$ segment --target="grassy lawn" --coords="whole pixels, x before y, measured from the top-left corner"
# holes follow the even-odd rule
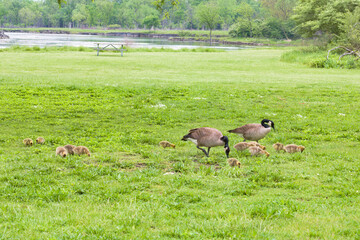
[[[279,61],[285,49],[260,49],[218,52],[127,52],[124,57],[114,53],[105,53],[97,57],[95,52],[63,51],[0,51],[0,201],[0,239],[271,239],[360,239],[360,182],[359,139],[360,91],[359,70],[325,69],[310,69],[305,66]],[[276,130],[260,141],[269,151],[270,157],[250,157],[248,153],[238,153],[231,147],[243,139],[226,131],[247,123],[259,123],[264,117],[274,121]],[[190,142],[179,140],[192,128],[205,126],[217,128],[229,137],[231,149],[230,156],[240,159],[243,168],[229,168],[222,147],[212,148],[209,159]],[[92,156],[55,157],[55,148],[66,144],[85,145],[91,150]],[[303,153],[290,154],[276,153],[271,146],[276,142],[301,144],[307,147]],[[21,141],[28,136],[34,140],[39,136],[45,137],[45,145],[24,146]],[[163,149],[158,146],[160,140],[167,140],[177,145],[175,149]]]

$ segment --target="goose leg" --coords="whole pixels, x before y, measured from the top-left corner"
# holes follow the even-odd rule
[[[209,157],[210,148],[212,147],[209,147],[208,150],[208,155]]]
[[[208,154],[205,149],[201,148],[198,146],[197,147],[197,148],[203,151],[207,157],[209,157]]]

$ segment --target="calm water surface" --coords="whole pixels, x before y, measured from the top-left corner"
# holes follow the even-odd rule
[[[123,44],[130,47],[137,48],[169,48],[173,49],[190,48],[206,47],[219,48],[227,50],[235,50],[249,47],[243,46],[224,46],[218,45],[210,46],[206,43],[192,42],[175,42],[165,39],[143,38],[135,38],[110,36],[94,35],[61,34],[51,34],[29,33],[21,33],[5,32],[11,39],[0,39],[0,48],[6,48],[14,45],[25,46],[37,46],[41,47],[50,46],[73,46],[77,47],[81,46],[88,47],[95,47],[97,42],[103,45],[112,43],[113,44]]]

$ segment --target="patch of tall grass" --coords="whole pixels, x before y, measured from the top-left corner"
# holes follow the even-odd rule
[[[343,52],[339,51],[333,51],[330,55],[328,60],[327,55],[328,53],[326,48],[324,47],[310,46],[312,47],[302,47],[285,53],[281,56],[281,60],[285,62],[294,63],[300,63],[308,66],[312,68],[324,68],[328,69],[332,68],[345,69],[360,69],[360,59],[356,60],[356,57],[352,56],[346,56],[339,60],[339,58]]]

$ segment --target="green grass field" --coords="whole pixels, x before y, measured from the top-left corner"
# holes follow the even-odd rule
[[[114,53],[105,53],[97,57],[96,52],[76,51],[0,51],[0,189],[0,239],[292,239],[360,239],[360,163],[359,158],[360,70],[312,69],[302,65],[279,61],[286,49],[260,49],[218,52],[127,52],[124,57]],[[260,141],[269,151],[270,157],[250,157],[248,153],[238,153],[231,147],[243,139],[226,131],[247,123],[259,123],[264,117],[274,121],[276,130]],[[192,128],[205,126],[217,128],[229,137],[231,149],[230,156],[240,159],[243,168],[229,168],[222,147],[212,148],[209,159],[190,142],[179,140]],[[85,145],[91,150],[92,156],[55,157],[55,148],[66,144]],[[276,153],[271,146],[276,142],[301,144],[307,147],[303,153],[290,154]],[[21,141],[28,136],[34,140],[40,135],[46,139],[45,145],[24,146]],[[162,149],[157,145],[163,139],[176,144],[176,149]]]

